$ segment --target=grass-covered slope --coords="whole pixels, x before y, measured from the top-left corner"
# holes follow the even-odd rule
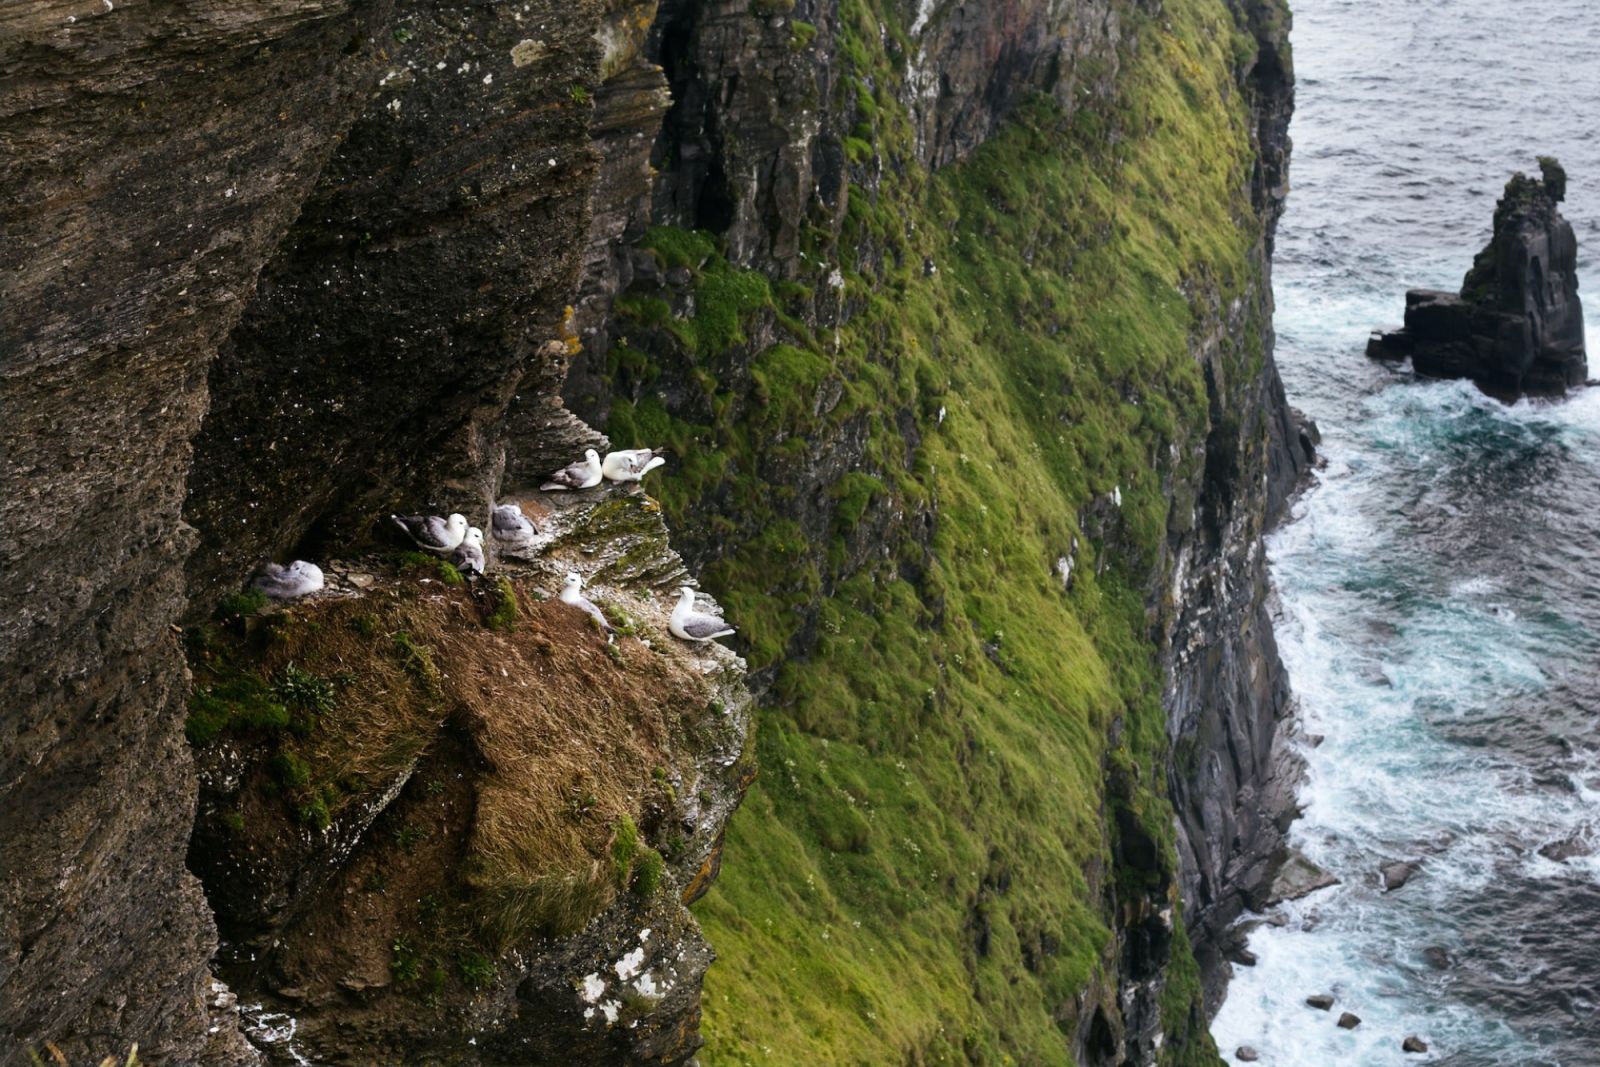
[[[1169,0],[1154,21],[1126,6],[1116,93],[1067,113],[1048,98],[1030,103],[977,155],[929,178],[910,158],[908,122],[897,100],[903,71],[884,53],[914,54],[894,13],[869,0],[844,0],[840,91],[856,96],[851,197],[837,245],[819,224],[809,283],[777,282],[729,266],[706,236],[658,229],[646,240],[666,265],[693,269],[694,313],[677,317],[666,300],[636,292],[618,303],[625,339],[612,353],[620,395],[608,428],[615,440],[668,445],[678,462],[658,486],[672,526],[709,546],[703,578],[742,629],[753,667],[774,679],[759,724],[760,778],[730,828],[722,877],[696,910],[720,958],[705,984],[706,1063],[1067,1063],[1074,1032],[1114,966],[1111,904],[1171,890],[1171,811],[1163,795],[1166,736],[1148,604],[1162,579],[1167,534],[1190,521],[1208,426],[1205,382],[1190,343],[1207,318],[1250,284],[1260,227],[1249,206],[1249,114],[1234,69],[1254,51],[1221,0]],[[1198,1018],[1192,966],[1180,931],[1163,1002],[1166,1062],[1216,1062]],[[1113,863],[1118,807],[1160,847],[1144,866]],[[1228,353],[1244,370],[1261,358],[1259,338]],[[855,470],[830,471],[830,457],[857,448]],[[701,396],[664,393],[661,382],[689,383]],[[843,326],[809,329],[842,308]]]

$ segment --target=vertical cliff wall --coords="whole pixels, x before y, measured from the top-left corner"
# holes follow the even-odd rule
[[[0,495],[0,671],[10,695],[0,735],[0,1024],[5,1062],[21,1059],[21,1042],[56,1041],[74,1060],[114,1053],[137,1041],[152,1060],[195,1061],[209,1048],[237,1058],[238,1037],[229,1017],[213,1035],[204,1000],[214,929],[199,888],[182,863],[194,810],[195,779],[181,727],[187,676],[173,625],[185,607],[182,568],[196,535],[180,516],[193,438],[206,411],[206,367],[248,303],[255,276],[289,227],[339,136],[362,104],[376,64],[369,31],[385,6],[337,3],[191,4],[162,11],[109,12],[104,4],[41,2],[8,5],[0,20],[1,207],[0,426],[5,492]]]
[[[679,461],[661,496],[684,551],[741,619],[763,706],[762,779],[732,830],[727,874],[700,911],[724,960],[707,980],[711,1061],[743,1062],[775,1049],[825,1062],[951,1056],[1036,1062],[1201,1062],[1211,1055],[1203,1021],[1224,974],[1222,930],[1263,888],[1288,817],[1290,767],[1275,740],[1289,694],[1272,640],[1260,537],[1310,458],[1271,361],[1270,243],[1285,193],[1292,86],[1285,9],[1274,3],[924,5],[801,0],[774,4],[663,3],[647,45],[673,97],[650,153],[655,182],[614,187],[610,255],[592,255],[584,284],[584,352],[567,383],[568,402],[619,440],[667,444]],[[645,155],[638,139],[610,167],[633,174]]]

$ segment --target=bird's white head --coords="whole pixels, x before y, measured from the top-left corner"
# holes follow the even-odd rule
[[[447,517],[447,526],[453,535],[458,534],[465,536],[465,533],[469,527],[468,521],[465,516],[459,513],[453,513]]]
[[[692,587],[686,586],[682,586],[679,590],[680,595],[679,602],[679,607],[688,608],[693,606],[695,597],[695,591]]]
[[[580,590],[582,586],[582,579],[580,575],[575,572],[571,572],[565,580],[564,587],[569,590],[574,591]]]
[[[600,455],[595,449],[591,448],[586,450],[585,457],[591,465],[600,463]]]
[[[482,530],[476,527],[469,527],[465,535],[464,540],[468,543],[481,546],[483,542],[484,535]]]

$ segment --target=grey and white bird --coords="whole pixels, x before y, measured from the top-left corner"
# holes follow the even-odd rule
[[[691,587],[685,586],[680,588],[680,595],[669,621],[669,628],[672,634],[684,640],[695,642],[707,642],[716,638],[734,634],[736,630],[718,616],[695,611],[695,590]]]
[[[268,562],[252,583],[255,588],[273,600],[289,600],[322,590],[324,586],[324,574],[316,564],[301,560],[296,560],[286,566]]]
[[[563,602],[585,611],[609,635],[613,628],[601,610],[582,593],[582,577],[573,571],[566,579],[560,597]]]
[[[493,509],[490,529],[495,540],[511,543],[523,543],[531,541],[538,535],[539,529],[533,521],[523,514],[520,505],[513,503],[496,505]]]
[[[463,572],[479,576],[484,573],[486,563],[485,559],[483,531],[476,527],[469,527],[461,543],[450,556],[450,562]]]
[[[614,451],[607,454],[602,462],[602,472],[604,477],[614,482],[640,482],[643,476],[666,462],[659,449],[643,448]]]
[[[447,518],[417,515],[411,516],[390,515],[390,519],[419,547],[428,551],[443,554],[450,553],[462,543],[469,527],[467,519],[459,513],[453,513]]]
[[[585,459],[574,463],[551,474],[546,482],[540,486],[542,491],[581,490],[591,488],[599,484],[603,478],[601,461],[598,452],[592,448],[585,451]]]

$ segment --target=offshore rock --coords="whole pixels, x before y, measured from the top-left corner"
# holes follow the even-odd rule
[[[1368,346],[1369,357],[1410,359],[1418,374],[1442,378],[1472,378],[1489,391],[1506,394],[1557,394],[1584,383],[1587,376],[1583,312],[1577,292],[1576,234],[1557,208],[1566,190],[1566,174],[1556,160],[1541,156],[1542,181],[1517,173],[1511,178],[1496,208],[1492,241],[1477,256],[1459,294],[1429,290],[1408,291],[1404,329],[1374,335]]]

